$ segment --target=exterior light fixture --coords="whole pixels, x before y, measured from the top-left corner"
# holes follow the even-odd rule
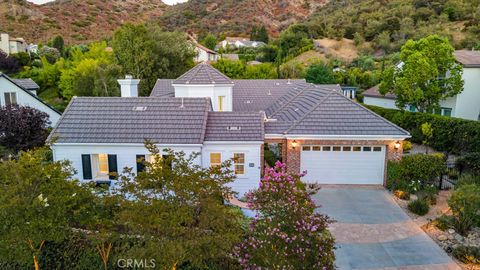
[[[394,145],[394,147],[395,149],[399,149],[401,145],[400,141],[396,141]]]
[[[297,143],[295,139],[292,143],[292,148],[295,149],[297,145]]]

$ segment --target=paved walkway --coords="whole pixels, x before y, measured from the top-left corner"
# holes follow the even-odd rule
[[[389,193],[380,187],[325,186],[314,197],[315,201],[321,206],[318,211],[326,214],[337,221],[330,228],[337,241],[336,258],[337,265],[341,270],[358,269],[378,269],[391,270],[395,269],[410,270],[452,270],[461,268],[417,226],[393,200]]]

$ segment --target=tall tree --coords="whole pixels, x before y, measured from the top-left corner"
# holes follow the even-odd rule
[[[305,77],[307,81],[308,82],[316,84],[328,84],[335,83],[335,80],[333,72],[331,67],[323,63],[317,63],[319,64],[314,64],[310,66],[307,68]]]
[[[265,26],[263,24],[259,29],[258,27],[256,38],[257,41],[261,41],[267,43],[269,42],[269,36]]]
[[[26,150],[43,145],[48,135],[48,131],[47,129],[50,123],[48,114],[45,113],[33,108],[16,105],[9,105],[11,106],[0,107],[0,144],[6,147],[15,154],[22,150]]]
[[[49,44],[50,44],[51,47],[56,48],[63,56],[64,50],[64,46],[65,46],[63,37],[59,35],[58,35],[54,37]]]
[[[400,57],[402,64],[397,67],[390,67],[384,71],[383,79],[379,89],[382,94],[389,92],[393,93],[397,96],[396,105],[402,109],[407,105],[411,105],[416,107],[418,111],[422,112],[431,111],[439,107],[439,102],[445,99],[456,95],[463,91],[462,66],[456,62],[454,55],[454,49],[450,44],[447,38],[441,37],[437,35],[432,35],[417,41],[409,40],[401,49]]]
[[[206,47],[212,50],[214,50],[218,42],[216,36],[212,35],[213,34],[209,34],[202,40],[202,44]]]
[[[159,26],[151,24],[145,25],[140,25],[126,24],[115,32],[112,43],[115,58],[117,62],[122,68],[123,72],[133,75],[134,77],[142,80],[140,84],[140,93],[144,95],[148,95],[153,87],[158,78],[176,78],[193,66],[193,56],[196,54],[184,34],[177,32],[165,32],[161,30]]]

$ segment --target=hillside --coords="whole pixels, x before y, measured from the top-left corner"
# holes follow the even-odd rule
[[[191,0],[185,3],[176,5],[169,9],[159,20],[164,27],[171,30],[175,29],[190,30],[201,33],[213,33],[218,34],[223,33],[227,35],[248,35],[253,27],[261,24],[265,25],[271,36],[277,36],[280,31],[293,23],[302,21],[315,12],[316,9],[324,5],[329,0]]]
[[[85,43],[107,37],[119,26],[127,22],[143,22],[151,20],[161,15],[169,7],[160,0],[111,0],[107,1],[101,0],[60,0],[44,5],[37,5],[21,0],[2,0],[0,3],[0,32],[7,32],[16,37],[23,37],[29,42],[45,42],[54,36],[59,34],[63,36],[66,42],[71,43]]]

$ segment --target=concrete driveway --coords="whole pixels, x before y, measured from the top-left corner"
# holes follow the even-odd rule
[[[381,187],[328,186],[323,188],[314,197],[317,204],[321,206],[318,211],[328,215],[336,221],[330,228],[337,241],[336,262],[339,269],[391,269],[420,270],[460,269],[460,267],[415,224],[393,200],[390,194]]]

